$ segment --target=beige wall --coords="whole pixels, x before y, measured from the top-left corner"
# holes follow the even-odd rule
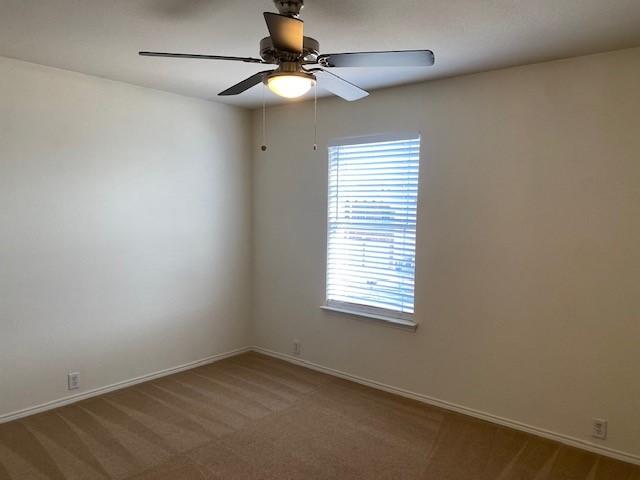
[[[260,111],[254,114],[254,341],[258,346],[291,354],[293,338],[302,340],[302,358],[336,369],[589,442],[592,416],[609,419],[609,439],[601,445],[640,456],[640,48],[509,69],[375,92],[356,104],[333,99],[319,101],[320,152],[313,154],[313,112],[311,103],[292,104],[268,109],[269,150],[260,153]],[[418,130],[423,134],[417,249],[416,317],[421,326],[414,333],[319,310],[324,298],[327,141],[333,137]]]
[[[467,407],[588,441],[592,416],[610,421],[609,439],[601,445],[640,456],[640,347],[640,225],[640,48],[379,91],[357,104],[331,99],[319,102],[321,151],[313,154],[313,112],[309,102],[268,109],[269,150],[260,153],[259,111],[254,113],[254,172],[251,178],[248,113],[226,106],[0,58],[0,415],[66,396],[66,372],[81,371],[82,392],[254,343],[279,352],[291,353],[293,338],[301,339],[303,359]],[[324,293],[327,140],[336,137],[419,129],[423,136],[416,293],[418,331],[414,333],[319,310]],[[253,242],[254,280],[250,282],[250,238]],[[248,323],[253,286],[253,324]],[[253,216],[249,207],[253,181]]]
[[[80,371],[83,392],[247,345],[250,214],[250,149],[246,140],[251,118],[247,112],[235,108],[21,62],[0,58],[0,415],[66,396],[66,372]]]

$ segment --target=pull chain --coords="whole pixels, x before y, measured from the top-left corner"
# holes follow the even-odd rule
[[[317,80],[314,84],[314,141],[313,150],[317,152]]]
[[[263,152],[267,150],[266,139],[266,116],[265,93],[265,86],[263,82],[262,87],[262,144],[261,149]]]

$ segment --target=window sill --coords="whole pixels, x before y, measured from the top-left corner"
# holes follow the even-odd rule
[[[354,309],[336,307],[334,306],[323,305],[319,308],[326,311],[349,315],[379,322],[383,322],[392,327],[399,328],[411,331],[417,331],[418,324],[410,320],[396,318],[389,316],[366,312]]]

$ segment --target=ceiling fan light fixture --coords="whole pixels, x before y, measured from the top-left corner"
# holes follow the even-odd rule
[[[287,72],[268,76],[266,80],[266,84],[271,91],[280,96],[287,98],[297,98],[305,94],[311,89],[315,82],[313,75],[300,72]]]
[[[305,0],[273,0],[280,13],[262,12],[269,35],[260,41],[260,58],[214,55],[144,51],[138,53],[143,56],[175,58],[184,58],[231,61],[277,66],[277,68],[258,72],[222,91],[217,95],[224,96],[238,95],[262,83],[279,96],[291,99],[301,97],[319,82],[325,92],[329,92],[346,100],[353,101],[366,97],[369,92],[325,69],[352,67],[427,67],[434,64],[434,53],[429,50],[410,50],[355,52],[320,54],[320,46],[318,41],[304,35],[304,22],[298,17]]]

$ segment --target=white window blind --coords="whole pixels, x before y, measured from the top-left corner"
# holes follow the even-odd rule
[[[405,319],[411,319],[414,309],[414,284],[416,225],[420,139],[418,134],[404,136],[365,138],[334,144],[329,147],[327,282],[327,306],[362,311]]]

